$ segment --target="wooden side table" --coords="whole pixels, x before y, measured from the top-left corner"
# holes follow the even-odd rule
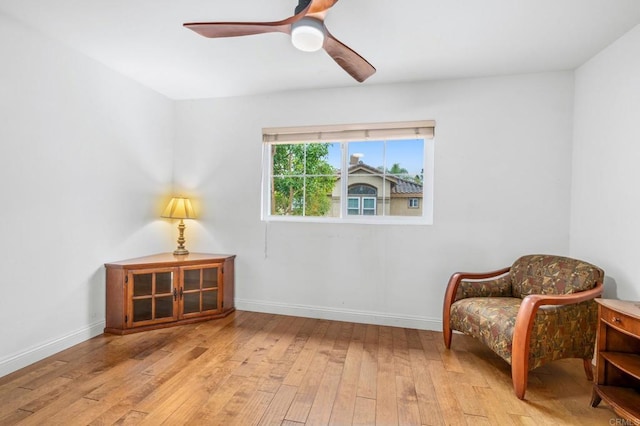
[[[640,424],[640,302],[632,302],[608,299],[595,299],[599,306],[599,321],[597,342],[596,375],[592,396],[591,406],[595,407],[603,400],[610,406],[617,415],[635,424]]]

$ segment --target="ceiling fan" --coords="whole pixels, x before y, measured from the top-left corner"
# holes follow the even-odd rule
[[[323,48],[334,60],[341,67],[358,82],[363,82],[377,70],[361,56],[331,35],[324,24],[324,20],[327,12],[339,0],[299,0],[299,5],[295,8],[294,15],[284,20],[272,22],[205,22],[185,23],[184,26],[205,37],[214,38],[232,37],[277,32],[290,34],[294,47],[304,51],[315,51]]]

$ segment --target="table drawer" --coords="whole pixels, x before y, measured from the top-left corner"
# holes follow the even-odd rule
[[[613,327],[626,332],[631,335],[640,336],[640,322],[636,319],[619,312],[612,310],[602,306],[601,319],[606,322]]]

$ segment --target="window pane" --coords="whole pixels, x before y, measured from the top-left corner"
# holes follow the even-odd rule
[[[390,207],[390,216],[422,216],[422,210],[423,186],[414,180],[408,179],[397,178],[395,183],[391,186]]]
[[[305,184],[305,205],[304,216],[330,216],[339,217],[339,208],[335,213],[332,207],[332,194],[337,179],[333,176],[328,176],[324,177],[307,177]]]
[[[389,201],[389,216],[422,216],[421,200],[424,196],[423,191],[424,139],[411,139],[409,140],[388,140],[386,146],[386,154],[385,169],[391,182]]]
[[[272,145],[272,171],[274,176],[285,176],[334,175],[340,170],[341,164],[341,151],[339,143],[311,143],[309,144],[294,144]]]
[[[273,188],[271,201],[272,215],[313,216],[331,216],[335,217],[339,216],[339,198],[336,199],[338,207],[333,209],[333,195],[336,185],[337,177],[334,175],[320,177],[289,177],[273,178]],[[339,191],[336,195],[339,197]]]
[[[413,139],[411,140],[390,140],[386,142],[385,161],[385,169],[388,173],[401,178],[413,181],[422,184],[423,176],[424,143],[423,139]]]
[[[336,157],[336,151],[340,153],[339,144],[319,143],[305,144],[304,173],[308,176],[312,175],[317,176],[331,176],[336,174],[341,168],[341,159]]]
[[[366,209],[371,209],[375,208],[375,199],[371,198],[364,198],[363,201],[363,208]]]
[[[332,143],[328,143],[326,144],[328,148],[328,153],[326,159],[327,163],[331,166],[335,173],[339,172],[342,166],[342,147],[340,142],[334,142]]]
[[[351,195],[376,195],[377,193],[376,188],[368,185],[364,185],[360,184],[358,185],[353,185],[349,186],[348,190],[348,194]]]
[[[358,198],[348,198],[348,215],[358,215],[360,212],[360,199]]]
[[[385,144],[383,141],[367,141],[357,142],[348,142],[348,156],[347,160],[350,175],[378,173],[383,171]]]
[[[273,171],[273,176],[294,175],[302,175],[304,172],[305,144],[288,144],[284,145],[272,145]]]
[[[274,177],[272,185],[271,202],[271,215],[290,215],[303,216],[303,211],[304,189],[305,179],[301,177],[281,177],[283,178]]]
[[[376,199],[374,198],[363,198],[363,215],[375,215],[376,213]]]

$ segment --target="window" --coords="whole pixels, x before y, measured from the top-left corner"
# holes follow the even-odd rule
[[[415,122],[263,129],[263,181],[262,220],[373,223],[431,223],[433,196],[433,121]]]
[[[360,205],[360,198],[355,198],[352,197],[348,198],[348,215],[357,215],[361,214]]]
[[[348,215],[376,215],[376,200],[377,190],[375,186],[360,184],[352,185],[348,188]]]
[[[364,197],[360,198],[350,197],[348,199],[348,215],[376,215],[376,198],[372,197]]]
[[[375,215],[376,213],[376,198],[368,197],[363,197],[363,204],[362,213],[360,214],[367,215]]]

